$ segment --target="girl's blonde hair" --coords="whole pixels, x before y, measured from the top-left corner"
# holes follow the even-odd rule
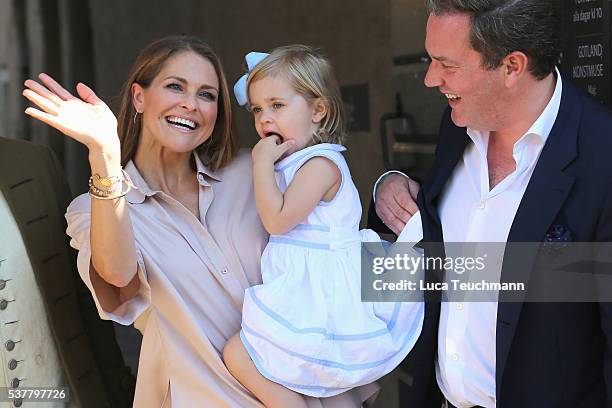
[[[320,129],[313,136],[313,142],[318,143],[343,143],[346,135],[345,124],[345,115],[339,88],[329,61],[310,47],[305,45],[290,45],[276,48],[249,73],[246,84],[247,96],[250,100],[248,91],[251,83],[266,77],[281,75],[289,82],[295,91],[311,103],[320,98],[327,106],[327,115],[323,118]]]

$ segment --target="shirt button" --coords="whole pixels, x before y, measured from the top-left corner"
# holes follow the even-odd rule
[[[6,286],[6,282],[8,281],[4,280],[0,280],[0,290],[4,289]]]
[[[20,381],[18,378],[13,378],[13,379],[10,384],[11,388],[15,388],[19,387]]]
[[[459,310],[463,310],[463,304],[461,303],[457,303],[456,305],[456,309]]]
[[[15,348],[15,342],[11,340],[7,340],[9,341],[6,341],[5,346],[6,350],[11,351]]]
[[[459,355],[456,353],[452,354],[451,357],[452,361],[456,361],[455,362],[459,360]]]
[[[485,201],[481,201],[478,206],[479,209],[484,209],[485,207]]]
[[[204,176],[200,173],[197,178],[199,182],[202,182],[200,183],[204,182]]]
[[[0,299],[0,310],[4,310],[6,309],[8,305],[8,301],[6,299],[2,299],[1,301]]]
[[[11,370],[15,370],[13,369],[17,368],[18,363],[17,360],[13,359],[11,359],[8,364],[8,368]]]
[[[13,402],[13,405],[16,407],[21,407],[23,403],[23,401],[20,397],[19,399],[15,399]]]
[[[227,268],[223,268],[221,272],[224,276],[225,275],[228,273],[228,269]]]

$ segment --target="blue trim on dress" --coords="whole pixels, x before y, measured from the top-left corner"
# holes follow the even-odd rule
[[[279,384],[291,389],[318,390],[320,394],[328,394],[328,390],[335,389],[339,390],[343,390],[347,387],[328,387],[324,386],[304,385],[296,384],[287,382],[280,379],[270,374],[260,363],[257,357],[253,347],[248,341],[241,330],[239,334],[241,340],[251,359],[255,365],[257,369],[263,376],[272,381]]]
[[[399,303],[396,303],[392,316],[387,326],[388,331],[392,331],[394,327],[397,322],[397,318],[399,313]]]
[[[297,334],[321,334],[326,340],[345,341],[356,341],[370,339],[388,334],[393,327],[395,326],[401,304],[397,302],[394,306],[394,310],[391,318],[386,328],[364,333],[354,334],[337,334],[328,332],[325,328],[321,327],[298,328],[268,307],[258,298],[253,289],[246,290],[256,306],[264,313],[287,329]]]
[[[292,229],[296,230],[317,231],[326,232],[330,232],[330,227],[325,225],[304,224],[298,224]]]
[[[358,371],[373,368],[384,364],[398,356],[413,339],[409,330],[407,334],[403,345],[396,352],[392,352],[389,356],[377,361],[362,363],[343,363],[335,361],[319,359],[294,352],[278,345],[252,329],[242,321],[242,331],[248,332],[250,334],[269,343],[269,344],[291,356],[313,364],[340,369],[347,371]],[[251,355],[252,360],[255,362],[257,356]],[[241,338],[245,338],[244,337],[241,332]]]
[[[269,239],[269,243],[275,243],[292,245],[309,248],[314,249],[329,250],[331,249],[329,244],[322,244],[311,242],[293,239],[283,237],[279,236],[271,236]]]

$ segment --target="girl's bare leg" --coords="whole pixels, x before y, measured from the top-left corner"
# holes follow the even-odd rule
[[[302,395],[288,389],[283,386],[269,380],[260,374],[252,361],[241,340],[238,333],[228,340],[223,351],[223,358],[228,369],[233,376],[245,387],[249,390],[268,408],[284,408],[288,407],[297,408],[307,408],[307,405]]]

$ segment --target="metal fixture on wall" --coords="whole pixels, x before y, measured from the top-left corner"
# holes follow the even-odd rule
[[[394,65],[393,74],[393,87],[395,91],[395,111],[382,115],[380,121],[380,133],[384,164],[387,169],[403,169],[412,177],[418,179],[424,179],[433,161],[437,139],[437,130],[441,114],[447,104],[438,91],[425,87],[423,82],[430,60],[426,52],[408,55],[400,55],[393,58]]]
[[[437,136],[432,134],[422,134],[418,132],[418,127],[414,117],[403,110],[403,105],[401,95],[397,92],[395,96],[396,104],[396,108],[395,112],[383,114],[380,120],[380,128],[381,144],[383,151],[383,160],[385,168],[390,169],[402,169],[409,172],[413,177],[422,179],[432,162],[437,140]]]

